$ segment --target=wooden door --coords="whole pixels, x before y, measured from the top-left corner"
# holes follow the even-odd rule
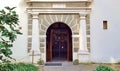
[[[69,58],[69,38],[68,31],[66,30],[58,29],[56,30],[51,30],[50,39],[50,61],[54,60],[52,61],[56,60],[60,61],[61,60],[68,60]]]
[[[47,30],[46,36],[47,34],[46,41],[46,61],[49,62],[47,61],[52,61],[56,59],[54,58],[58,59],[58,61],[62,59],[64,60],[71,61],[72,61],[72,34],[71,30],[68,25],[64,24],[66,23],[59,22],[55,22],[57,23],[53,23]]]

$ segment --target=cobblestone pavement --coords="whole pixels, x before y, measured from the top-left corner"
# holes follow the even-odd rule
[[[45,66],[39,67],[39,71],[91,71],[95,70],[96,67],[100,65],[100,64],[84,64],[74,65],[70,62],[64,62],[64,64],[63,62],[61,66]],[[118,71],[120,71],[120,64],[101,64],[103,65],[109,66]]]

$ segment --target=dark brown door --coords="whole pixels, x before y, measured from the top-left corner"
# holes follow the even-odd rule
[[[50,46],[51,52],[51,60],[54,61],[62,61],[70,59],[69,58],[69,47],[68,49],[69,45],[69,41],[68,37],[69,39],[68,31],[64,29],[65,30],[59,29],[57,30],[51,30],[51,42]]]
[[[65,60],[69,61],[72,61],[72,34],[70,29],[66,24],[59,22],[52,24],[48,29],[46,35],[47,35],[46,42],[46,61],[67,61]]]

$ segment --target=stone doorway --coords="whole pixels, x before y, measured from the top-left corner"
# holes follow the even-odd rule
[[[72,38],[69,39],[71,39],[70,42],[72,50],[71,61],[77,59],[78,59],[82,62],[86,61],[84,56],[86,56],[86,53],[83,52],[87,52],[87,56],[90,51],[90,18],[91,8],[92,0],[90,1],[47,1],[49,2],[43,1],[29,1],[29,0],[26,2],[28,7],[26,8],[28,15],[28,52],[29,54],[32,49],[38,49],[38,52],[40,49],[41,57],[46,63],[46,59],[48,61],[52,61],[52,57],[50,60],[50,55],[49,52],[51,51],[47,49],[49,49],[50,41],[50,33],[46,37],[46,33],[47,35],[49,31],[48,30],[52,24],[54,24],[56,22],[60,22],[67,25],[70,29],[72,33]],[[35,33],[37,34],[35,35],[31,35]],[[36,58],[35,58],[36,60],[38,59]]]
[[[49,61],[72,61],[72,33],[70,28],[64,23],[60,22],[55,22],[57,23],[53,23],[47,30],[46,36],[47,34],[46,43],[46,59],[47,63]]]

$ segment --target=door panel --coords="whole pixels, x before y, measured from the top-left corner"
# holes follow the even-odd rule
[[[61,57],[67,60],[67,54],[68,56],[67,51],[67,45],[69,44],[65,43],[68,41],[64,41],[63,43],[62,41],[62,46],[60,47],[61,51],[60,49]]]
[[[51,34],[52,33],[51,37],[52,39],[51,43],[52,41],[52,46],[51,44],[52,50],[52,54],[51,57],[52,55],[52,60],[67,60],[67,55],[68,55],[67,51],[68,47],[68,43],[66,42],[69,42],[67,38],[68,38],[68,34],[66,30],[52,30]]]

